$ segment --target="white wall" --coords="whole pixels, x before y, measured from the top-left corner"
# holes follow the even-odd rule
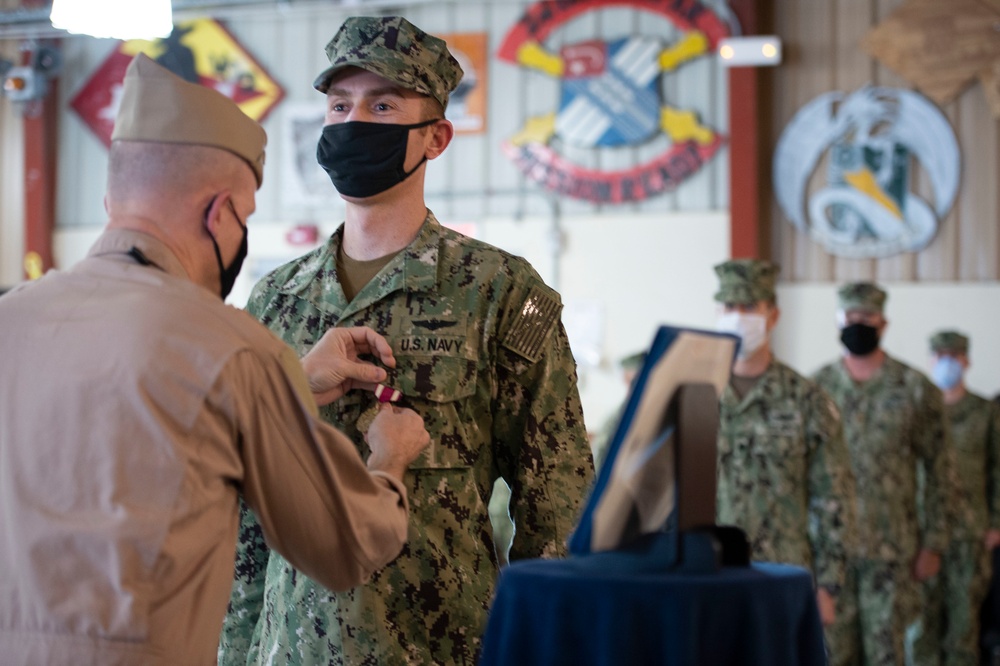
[[[996,344],[1000,321],[1000,283],[886,283],[881,285],[888,293],[885,315],[889,322],[882,347],[897,358],[925,372],[929,371],[929,338],[935,331],[946,328],[956,329],[970,336],[970,366],[966,381],[971,389],[988,397],[1000,392],[1000,345]],[[774,339],[775,352],[787,363],[801,372],[810,374],[839,355],[841,350],[835,325],[837,284],[796,284],[778,286],[778,301],[782,314]]]

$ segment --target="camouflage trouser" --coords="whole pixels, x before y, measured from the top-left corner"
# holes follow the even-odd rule
[[[912,659],[909,666],[973,666],[979,662],[979,640],[980,626],[979,615],[990,576],[990,559],[983,542],[962,540],[951,543],[943,556],[941,573],[923,585],[923,612],[909,633],[912,645]]]
[[[836,621],[826,631],[831,666],[905,666],[905,630],[915,616],[917,604],[917,588],[911,576],[909,563],[862,560],[852,562],[848,567],[845,583],[836,601]]]

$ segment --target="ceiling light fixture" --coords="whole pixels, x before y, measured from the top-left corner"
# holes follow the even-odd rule
[[[102,38],[109,38],[126,40],[163,38],[169,36],[173,26],[171,0],[53,0],[50,16],[52,26],[73,33]]]

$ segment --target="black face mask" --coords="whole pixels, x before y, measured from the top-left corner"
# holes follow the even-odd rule
[[[845,327],[841,332],[840,340],[848,351],[852,354],[858,356],[865,356],[875,351],[878,347],[880,342],[877,328],[861,323],[855,323]]]
[[[241,244],[236,256],[228,267],[223,266],[220,250],[214,236],[211,237],[215,252],[220,273],[220,291],[223,301],[229,295],[241,270],[242,265],[247,255],[248,249],[248,234],[247,227],[240,219],[236,212],[231,199],[227,200],[231,210],[238,223],[242,229],[242,237]]]
[[[343,195],[360,198],[376,195],[398,184],[414,173],[426,159],[426,155],[411,171],[406,172],[404,167],[409,131],[436,123],[440,118],[407,125],[353,121],[325,126],[318,143],[317,152],[317,161],[328,174],[337,190]]]

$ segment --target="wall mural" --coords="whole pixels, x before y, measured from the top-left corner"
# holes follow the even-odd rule
[[[533,3],[508,31],[497,53],[499,59],[557,78],[562,89],[558,111],[529,119],[521,131],[502,144],[505,153],[529,179],[560,195],[600,203],[620,203],[638,201],[673,189],[712,159],[724,141],[713,129],[702,124],[695,113],[662,101],[661,79],[687,62],[714,54],[718,41],[731,33],[725,20],[706,4],[695,0],[562,0]],[[666,16],[684,35],[668,46],[654,35],[633,35],[606,41],[595,39],[564,45],[557,53],[546,49],[544,42],[553,31],[579,14],[615,7],[628,6]],[[664,132],[672,143],[665,152],[644,164],[615,172],[589,169],[573,163],[551,145],[554,138],[572,146],[590,149],[637,146]]]
[[[234,100],[249,117],[261,122],[284,96],[284,90],[220,23],[209,18],[177,23],[168,37],[152,41],[132,40],[120,42],[72,99],[70,105],[83,121],[106,146],[110,147],[114,122],[120,103],[125,72],[133,57],[142,52],[185,80],[214,88]]]
[[[939,221],[947,215],[957,195],[960,171],[960,156],[956,136],[942,112],[927,98],[910,90],[867,86],[851,94],[832,92],[819,96],[801,108],[785,128],[777,144],[773,162],[773,183],[777,201],[790,222],[835,255],[854,258],[884,257],[925,248],[936,233]],[[913,157],[928,176],[934,196],[932,205],[910,190]],[[810,193],[809,181],[824,155],[828,158],[823,187]]]

